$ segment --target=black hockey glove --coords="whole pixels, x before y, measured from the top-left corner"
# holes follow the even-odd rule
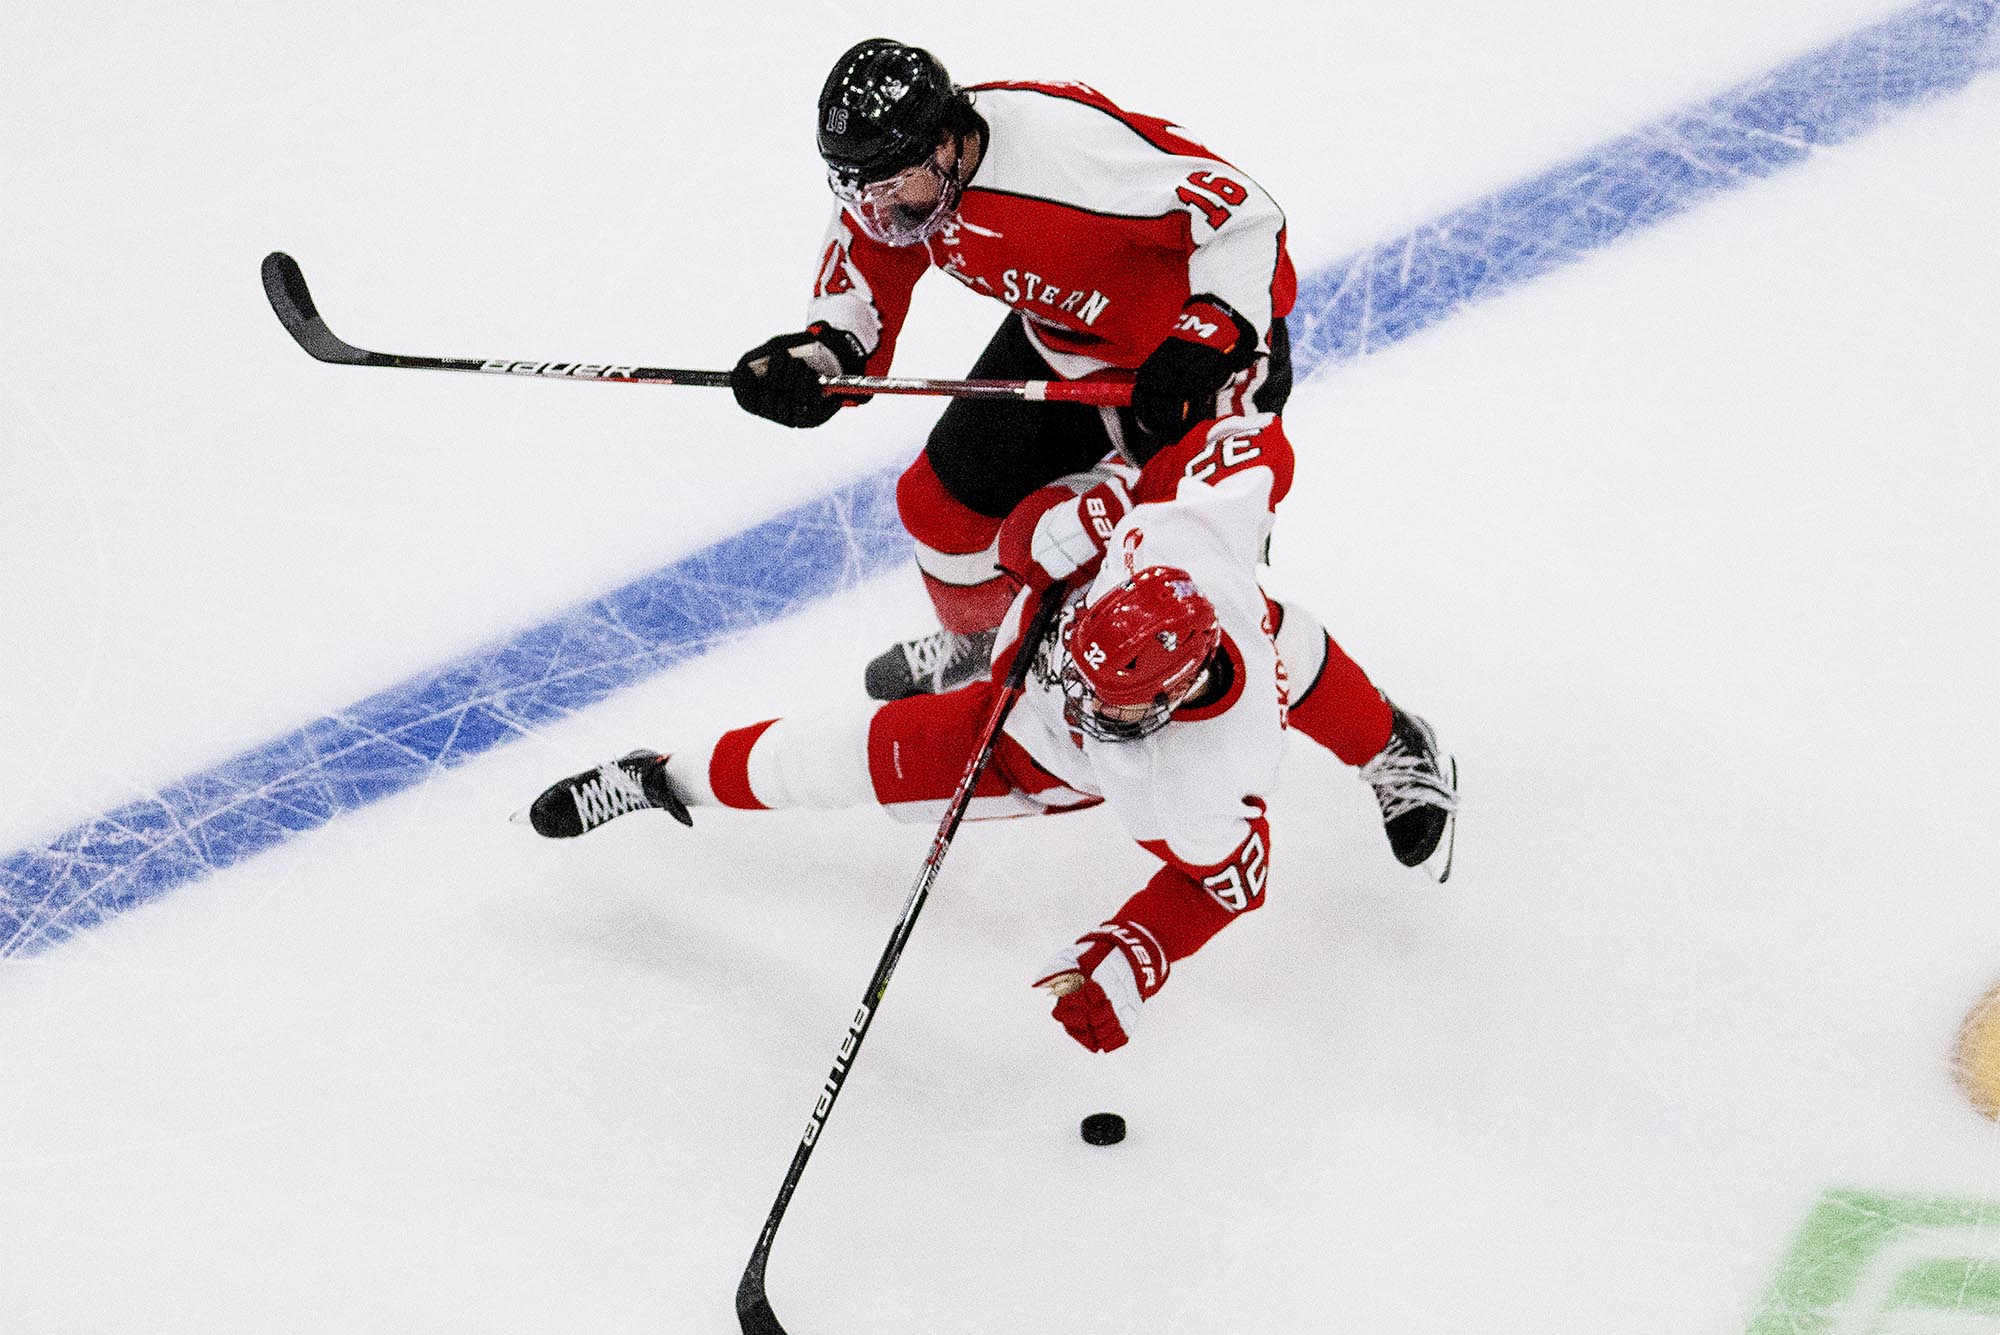
[[[1212,297],[1196,296],[1184,306],[1168,338],[1138,368],[1131,404],[1137,423],[1158,449],[1175,442],[1194,424],[1216,414],[1215,396],[1233,377],[1256,360],[1258,342],[1256,331],[1238,314]]]
[[[738,404],[748,412],[792,428],[816,427],[828,421],[844,403],[863,401],[866,396],[833,395],[822,392],[821,377],[862,374],[868,360],[858,340],[851,332],[818,322],[804,331],[775,337],[744,354],[730,373],[730,384]]]

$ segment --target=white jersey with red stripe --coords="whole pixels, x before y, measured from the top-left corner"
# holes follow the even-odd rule
[[[1220,299],[1252,325],[1266,349],[1272,320],[1290,313],[1297,279],[1286,249],[1284,214],[1256,182],[1164,120],[1127,112],[1084,84],[1006,83],[969,89],[991,133],[954,218],[925,243],[897,249],[871,240],[838,208],[829,226],[808,316],[854,333],[869,356],[869,374],[887,372],[916,280],[931,266],[1024,314],[1031,338],[1062,376],[1075,377],[1109,367],[1136,368],[1165,338],[1190,295]]]
[[[1072,730],[1064,720],[1059,636],[1048,641],[1004,730],[1046,771],[1076,793],[1101,797],[1115,810],[1132,838],[1168,861],[1190,868],[1212,868],[1235,857],[1261,828],[1265,803],[1276,782],[1285,726],[1286,677],[1272,640],[1267,601],[1255,573],[1276,502],[1290,485],[1291,453],[1275,417],[1262,415],[1220,421],[1150,460],[1133,493],[1137,502],[1113,531],[1102,568],[1077,602],[1093,601],[1148,565],[1184,569],[1216,610],[1232,680],[1221,697],[1201,707],[1181,707],[1168,725],[1143,738],[1111,743]],[[1026,592],[1011,609],[996,656],[996,676],[1010,660],[1012,647],[1033,608]]]

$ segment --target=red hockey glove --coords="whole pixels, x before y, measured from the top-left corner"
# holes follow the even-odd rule
[[[1130,494],[1121,478],[1101,471],[1077,477],[1077,485],[1099,478],[1080,492],[1066,482],[1039,489],[1015,507],[1000,529],[997,564],[1037,591],[1085,571],[1094,570],[1117,523],[1131,508]]]
[[[730,385],[739,405],[746,411],[793,428],[815,427],[828,421],[844,403],[861,401],[855,397],[825,394],[820,378],[845,374],[858,375],[865,369],[867,358],[857,338],[848,331],[818,322],[804,331],[775,337],[744,354],[730,373]]]
[[[1242,317],[1213,297],[1195,296],[1185,304],[1168,337],[1139,367],[1132,395],[1132,408],[1139,427],[1159,446],[1172,443],[1197,422],[1216,415],[1215,397],[1231,378],[1254,362],[1258,346],[1258,334]]]
[[[1091,1051],[1108,1052],[1124,1046],[1144,1000],[1156,994],[1168,977],[1169,965],[1165,952],[1145,928],[1123,921],[1111,921],[1086,934],[1054,960],[1033,986],[1046,986],[1057,997],[1052,1013],[1074,1039]]]

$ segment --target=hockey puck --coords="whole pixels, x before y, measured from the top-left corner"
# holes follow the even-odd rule
[[[1097,1146],[1117,1144],[1126,1137],[1126,1124],[1122,1116],[1116,1113],[1102,1112],[1089,1115],[1082,1120],[1080,1129],[1082,1138],[1086,1143]]]

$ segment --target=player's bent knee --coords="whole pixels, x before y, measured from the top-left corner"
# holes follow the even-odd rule
[[[934,467],[928,453],[923,453],[900,475],[896,491],[898,514],[906,530],[919,542],[942,553],[976,553],[988,550],[998,534],[1001,521],[975,511],[948,488]]]

